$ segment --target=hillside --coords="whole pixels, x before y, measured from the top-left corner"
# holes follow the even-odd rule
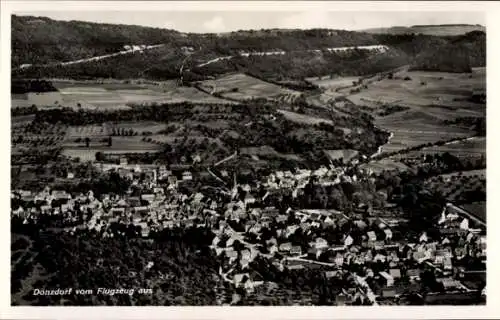
[[[184,34],[176,31],[135,26],[100,24],[75,21],[65,22],[42,18],[12,16],[12,53],[13,77],[36,78],[63,78],[86,79],[105,78],[128,79],[144,78],[155,80],[179,79],[182,65],[185,81],[198,81],[229,72],[244,72],[268,81],[301,81],[305,78],[328,75],[337,76],[361,76],[409,65],[418,70],[468,72],[471,68],[485,66],[485,32],[477,31],[458,36],[439,36],[407,34],[373,34],[340,30],[319,29],[303,30],[261,30],[238,31],[222,34]],[[127,45],[161,45],[165,46],[117,54]],[[69,61],[111,54],[115,55],[69,64],[61,64]],[[26,64],[33,65],[28,68],[15,68]]]
[[[479,25],[455,24],[450,25],[418,25],[407,27],[398,26],[387,28],[374,28],[362,30],[364,32],[374,34],[391,34],[395,35],[406,34],[418,34],[440,36],[451,36],[462,35],[471,32],[475,31],[479,31],[486,32],[486,27]]]
[[[122,50],[125,45],[136,44],[152,44],[172,42],[174,38],[178,43],[181,38],[180,33],[176,31],[154,28],[125,25],[102,24],[77,21],[58,21],[43,17],[19,16],[13,15],[11,20],[12,34],[12,66],[16,67],[22,64],[40,64],[73,60],[112,53]]]

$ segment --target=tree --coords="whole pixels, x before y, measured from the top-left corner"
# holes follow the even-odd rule
[[[104,156],[102,152],[96,152],[95,157],[96,161],[100,161],[99,162],[104,160]]]

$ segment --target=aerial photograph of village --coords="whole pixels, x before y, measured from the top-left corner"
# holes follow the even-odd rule
[[[11,306],[341,306],[486,305],[486,29],[483,15],[444,13],[324,12],[317,16],[302,12],[277,13],[263,10],[259,12],[60,12],[17,12],[11,16],[10,292]]]

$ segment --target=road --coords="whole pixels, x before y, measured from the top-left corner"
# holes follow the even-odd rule
[[[376,44],[378,45],[355,46],[347,47],[336,47],[321,49],[300,50],[286,51],[280,51],[272,50],[274,51],[252,52],[242,52],[238,55],[226,56],[216,58],[197,65],[197,67],[201,67],[205,66],[221,61],[225,60],[229,60],[236,56],[246,57],[253,56],[262,56],[279,55],[283,55],[287,53],[300,52],[315,52],[319,53],[323,51],[336,52],[341,51],[345,51],[355,49],[375,50],[375,49],[387,51],[388,47],[384,45]]]
[[[470,219],[481,225],[482,227],[486,228],[486,223],[482,220],[475,216],[471,214],[465,210],[459,207],[458,207],[451,203],[447,203],[446,206],[446,207],[450,207],[462,215],[465,216]]]

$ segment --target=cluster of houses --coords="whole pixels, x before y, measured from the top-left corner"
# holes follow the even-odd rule
[[[215,235],[211,245],[217,257],[223,255],[224,262],[220,268],[220,275],[226,281],[251,292],[265,283],[261,275],[252,270],[252,262],[258,257],[266,259],[279,271],[290,270],[326,269],[325,278],[345,277],[346,272],[351,274],[356,286],[351,290],[347,287],[336,303],[344,304],[361,299],[376,304],[378,298],[396,298],[413,288],[418,292],[422,271],[430,269],[437,275],[437,280],[447,292],[470,291],[459,279],[468,270],[461,261],[466,257],[484,261],[486,254],[486,240],[483,228],[449,206],[445,207],[438,225],[439,235],[423,233],[413,239],[408,239],[399,225],[400,220],[397,216],[387,217],[356,215],[347,216],[343,213],[335,210],[281,210],[263,205],[269,191],[263,196],[256,196],[255,186],[235,184],[233,190],[227,196],[214,199],[199,192],[184,194],[177,189],[180,182],[194,179],[190,171],[183,171],[180,179],[164,166],[145,166],[122,164],[101,166],[103,171],[114,169],[121,175],[130,178],[139,192],[130,191],[125,196],[103,195],[98,198],[90,191],[86,194],[72,195],[63,190],[51,190],[47,188],[37,193],[20,190],[12,191],[12,198],[18,199],[22,204],[12,210],[12,214],[23,218],[25,222],[36,221],[42,215],[60,215],[67,221],[71,232],[84,228],[98,232],[104,237],[115,236],[109,229],[111,222],[137,226],[141,237],[148,237],[152,231],[178,227],[210,227]],[[295,173],[277,171],[265,178],[263,184],[267,190],[304,187],[313,175],[321,183],[339,183],[339,177],[353,179],[357,176],[343,176],[343,169],[321,167],[317,170],[299,170]]]

